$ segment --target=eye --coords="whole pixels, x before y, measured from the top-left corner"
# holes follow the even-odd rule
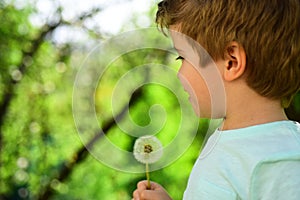
[[[184,58],[180,56],[179,56],[175,59],[178,60],[183,60]]]

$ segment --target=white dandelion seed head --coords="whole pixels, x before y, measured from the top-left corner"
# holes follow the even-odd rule
[[[143,136],[139,138],[135,141],[133,153],[136,160],[144,164],[149,163],[149,164],[157,162],[161,157],[163,152],[163,147],[161,143],[156,137],[151,135],[146,135],[148,136]]]

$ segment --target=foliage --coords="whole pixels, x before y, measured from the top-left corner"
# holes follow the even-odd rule
[[[0,149],[0,199],[88,199],[130,199],[137,182],[145,178],[143,173],[129,173],[116,170],[101,162],[88,153],[78,135],[72,112],[72,94],[76,75],[79,69],[79,65],[86,56],[90,48],[89,44],[79,44],[71,40],[64,43],[57,43],[54,38],[60,28],[67,27],[73,27],[78,28],[88,35],[89,41],[98,41],[102,36],[97,30],[89,29],[83,25],[85,21],[102,10],[97,8],[68,21],[63,18],[59,6],[54,16],[48,18],[40,27],[36,27],[31,24],[29,18],[37,12],[32,4],[18,9],[13,3],[0,2]],[[112,119],[111,96],[114,89],[114,85],[128,70],[146,63],[159,63],[162,59],[176,70],[177,65],[173,60],[174,55],[153,49],[149,49],[128,53],[115,60],[104,77],[104,81],[97,88],[95,95],[97,117],[108,139],[121,149],[131,151],[135,138],[126,134],[118,127]],[[165,145],[171,140],[178,127],[180,114],[178,102],[174,94],[165,88],[158,85],[149,84],[141,87],[141,94],[137,90],[132,97],[129,110],[130,115],[135,123],[143,127],[152,122],[148,112],[153,105],[161,104],[169,115],[166,126],[157,134]],[[184,155],[168,166],[152,173],[151,178],[164,186],[176,200],[181,198],[187,181],[188,175],[197,156],[204,136],[208,128],[209,121],[203,119],[199,124],[198,132],[195,139]],[[295,119],[300,120],[300,95],[297,95],[288,112]],[[120,98],[120,109],[127,103]]]
[[[86,56],[89,46],[71,42],[61,44],[55,43],[54,36],[57,30],[64,26],[75,27],[90,16],[85,13],[72,22],[65,21],[62,17],[57,20],[49,20],[39,27],[32,26],[29,19],[36,11],[34,7],[28,6],[17,9],[13,3],[8,4],[4,3],[1,6],[0,17],[2,26],[0,28],[1,96],[1,117],[0,126],[1,132],[0,199],[129,199],[138,181],[145,178],[143,174],[135,174],[118,171],[100,162],[89,154],[80,140],[73,120],[72,109],[72,98],[73,86],[78,69],[78,65]],[[99,85],[96,94],[96,108],[100,124],[107,127],[105,134],[107,138],[121,148],[132,152],[134,137],[128,136],[113,123],[109,124],[112,116],[109,98],[113,90],[113,86],[120,77],[134,66],[138,66],[143,63],[163,59],[170,59],[170,55],[160,52],[150,50],[130,53],[115,61],[105,77],[104,84]],[[146,113],[153,104],[160,103],[169,112],[175,113],[167,120],[169,121],[163,132],[171,131],[176,128],[178,122],[176,109],[177,101],[165,88],[149,84],[142,87],[143,93],[138,96],[137,100],[130,102],[130,113],[135,123],[142,126],[148,124],[150,119]],[[189,172],[198,153],[198,149],[201,143],[197,142],[188,149],[188,153],[166,168],[153,172],[153,180],[163,183],[174,197],[180,198],[183,192]],[[91,40],[102,37],[95,31],[86,31]],[[171,136],[162,133],[161,137],[165,143],[169,141]],[[205,131],[207,122],[203,120],[202,124]],[[177,175],[178,170],[182,171],[181,175]],[[120,105],[126,103],[120,100]],[[84,31],[87,27],[81,27]],[[170,181],[177,184],[169,184]],[[183,165],[185,170],[180,169]],[[121,70],[118,66],[123,66]]]

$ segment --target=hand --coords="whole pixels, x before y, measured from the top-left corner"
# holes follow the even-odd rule
[[[147,189],[147,181],[141,181],[137,184],[137,188],[133,193],[133,200],[172,200],[171,198],[166,191],[162,186],[154,182],[151,182],[151,189]]]

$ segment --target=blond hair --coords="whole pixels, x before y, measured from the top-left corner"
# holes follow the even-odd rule
[[[214,59],[223,58],[228,44],[233,40],[241,44],[245,50],[247,58],[246,71],[246,81],[249,86],[262,96],[272,99],[280,99],[287,106],[296,92],[300,89],[300,40],[299,36],[300,32],[300,4],[299,0],[164,0],[158,4],[158,8],[156,22],[162,29],[167,28],[171,25],[176,25],[180,24],[180,31],[201,44]]]

